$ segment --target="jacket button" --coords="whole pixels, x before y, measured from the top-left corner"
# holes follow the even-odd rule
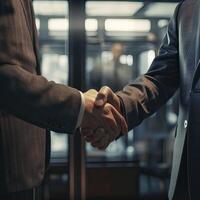
[[[187,128],[188,124],[188,121],[186,119],[184,122],[184,128]]]

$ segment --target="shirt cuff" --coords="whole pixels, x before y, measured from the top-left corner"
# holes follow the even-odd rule
[[[79,113],[77,122],[76,126],[76,130],[78,128],[80,128],[83,118],[85,110],[85,98],[82,92],[80,91],[79,90],[81,97],[81,104]]]

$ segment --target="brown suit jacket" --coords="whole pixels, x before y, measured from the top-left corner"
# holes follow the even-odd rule
[[[39,71],[39,59],[38,52],[37,37],[31,0],[10,0],[10,2],[13,12],[9,13],[4,12],[4,0],[0,0],[0,5],[0,193],[7,192],[14,192],[31,188],[39,184],[43,178],[45,169],[45,161],[46,129],[66,133],[73,133],[75,128],[81,102],[79,91],[75,89],[62,85],[47,81],[44,77],[37,75]]]

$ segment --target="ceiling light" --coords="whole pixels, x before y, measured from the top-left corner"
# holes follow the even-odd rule
[[[97,31],[98,29],[98,23],[97,19],[86,19],[85,22],[86,31]]]
[[[86,12],[88,16],[133,16],[143,5],[143,3],[141,2],[135,2],[113,1],[88,1],[86,4]]]
[[[65,1],[43,1],[45,0],[37,1],[39,0],[33,2],[33,4],[34,10],[36,15],[50,15],[67,16],[68,14],[68,3]]]
[[[151,24],[149,20],[133,19],[108,19],[106,20],[105,21],[105,30],[108,31],[128,32],[149,32],[151,28]]]
[[[64,18],[59,18],[55,19],[49,19],[48,22],[48,29],[51,31],[68,31],[69,29],[69,23],[68,19]],[[86,19],[85,22],[86,31],[97,31],[98,29],[98,23],[97,19]]]

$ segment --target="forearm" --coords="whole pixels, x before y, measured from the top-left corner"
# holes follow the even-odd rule
[[[146,74],[139,77],[136,81],[131,84],[127,86],[121,91],[117,94],[122,98],[122,103],[125,109],[125,113],[127,117],[129,128],[130,129],[141,123],[143,119],[149,116],[158,110],[161,106],[167,102],[169,98],[173,95],[179,86],[179,53],[178,48],[179,44],[177,28],[178,12],[179,8],[181,4],[179,4],[176,9],[174,15],[169,24],[167,32],[165,37],[163,41],[158,55],[154,60]]]
[[[62,132],[72,133],[75,129],[78,117],[80,107],[81,103],[81,99],[79,91],[75,89],[59,84],[57,84],[52,81],[47,81],[44,77],[35,75],[30,73],[18,66],[14,65],[1,65],[0,70],[0,87],[1,93],[0,104],[0,108],[24,120],[44,128],[57,131]]]
[[[176,89],[175,87],[173,91],[166,91],[166,88],[159,86],[153,81],[153,77],[151,80],[148,76],[143,75],[138,78],[134,83],[126,86],[123,90],[118,92],[117,95],[120,97],[123,110],[124,110],[124,116],[126,117],[128,124],[129,130],[140,124],[143,120],[151,115],[155,112],[172,96]]]

